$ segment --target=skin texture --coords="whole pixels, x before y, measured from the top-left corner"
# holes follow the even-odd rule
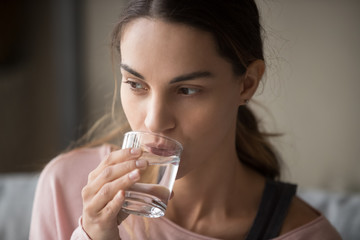
[[[184,25],[165,22],[157,19],[139,18],[128,23],[122,32],[121,45],[121,100],[124,111],[132,130],[152,132],[173,138],[182,143],[184,149],[174,190],[175,194],[169,202],[165,217],[186,229],[209,236],[225,239],[240,239],[246,236],[256,215],[264,188],[265,180],[262,176],[241,164],[237,157],[235,146],[236,119],[238,107],[252,97],[265,70],[264,62],[260,60],[255,61],[247,68],[247,72],[240,76],[234,74],[230,63],[217,52],[214,40],[210,34]],[[130,149],[116,150],[90,174],[88,184],[83,191],[83,227],[92,239],[118,239],[118,226],[127,216],[120,211],[124,198],[124,191],[139,179],[141,174],[139,170],[147,168],[147,163],[142,162],[135,164],[141,153],[131,154]],[[311,216],[300,221],[297,213],[303,204],[296,201],[282,233],[284,233],[305,222],[311,220]]]

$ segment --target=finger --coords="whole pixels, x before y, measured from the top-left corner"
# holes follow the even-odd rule
[[[106,166],[122,162],[127,160],[134,159],[135,159],[141,156],[142,150],[139,148],[127,148],[125,149],[121,149],[116,151],[110,152],[108,158],[104,160],[106,161],[102,161],[100,165],[104,165]]]
[[[131,187],[134,183],[140,179],[140,173],[139,169],[135,169],[129,173],[117,179],[112,182],[106,183],[96,194],[91,200],[89,204],[89,209],[91,209],[91,212],[96,213],[100,212],[114,197],[116,193],[120,190],[126,190]]]
[[[140,157],[142,153],[141,149],[137,148],[130,148],[126,149],[123,149],[115,151],[112,152],[105,156],[101,162],[96,169],[91,172],[88,177],[88,182],[90,182],[97,178],[98,175],[107,167],[112,165],[130,160],[134,160],[139,158]]]
[[[103,218],[110,219],[116,219],[118,225],[123,221],[120,219],[118,219],[118,213],[120,212],[125,199],[125,191],[121,190],[119,190],[115,195],[113,199],[107,203],[105,207],[102,209],[101,214]]]
[[[84,193],[83,198],[86,199],[96,194],[101,188],[101,187],[107,183],[111,182],[129,173],[135,169],[144,170],[147,168],[148,164],[147,160],[141,159],[137,159],[139,160],[130,160],[125,162],[110,166],[106,167],[100,175],[93,181],[86,186],[86,189],[84,189]]]

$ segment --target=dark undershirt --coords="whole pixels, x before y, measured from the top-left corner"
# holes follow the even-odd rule
[[[267,178],[266,182],[258,212],[255,219],[253,224],[245,240],[254,240],[269,239],[277,237],[279,234],[285,218],[288,212],[289,207],[292,200],[296,192],[297,186],[293,184],[285,183],[268,179]]]

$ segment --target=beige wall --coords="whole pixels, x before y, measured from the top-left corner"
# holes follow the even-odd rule
[[[114,78],[112,68],[112,64],[110,52],[110,39],[112,30],[120,14],[124,4],[122,0],[108,0],[104,1],[92,0],[85,0],[83,6],[84,6],[83,35],[83,50],[82,62],[84,69],[84,89],[83,104],[86,109],[85,119],[88,119],[90,124],[104,113],[104,108],[107,109],[111,108],[114,85]]]
[[[265,105],[272,115],[255,106],[267,129],[281,132],[285,135],[275,141],[286,163],[285,178],[291,181],[298,182],[301,186],[323,188],[338,191],[360,191],[360,162],[357,158],[360,154],[360,131],[358,125],[360,121],[359,93],[360,87],[360,31],[358,25],[360,21],[360,2],[356,0],[301,0],[296,1],[282,0],[257,0],[263,16],[264,27],[267,33],[265,42],[268,65],[263,92],[257,94],[256,99]],[[121,1],[110,0],[104,1],[86,0],[85,20],[88,24],[85,30],[84,61],[88,86],[86,90],[88,102],[87,109],[100,115],[105,104],[108,106],[111,99],[113,83],[108,45],[109,35],[122,6]]]
[[[284,132],[284,137],[276,141],[288,166],[286,177],[307,187],[319,187],[339,191],[360,191],[360,158],[360,109],[358,105],[360,101],[360,27],[360,1],[352,0],[335,0],[297,1],[279,0],[275,1],[259,0],[259,5],[263,14],[264,26],[267,32],[266,42],[269,65],[264,92],[257,97],[272,112],[273,118],[267,118],[268,128]]]

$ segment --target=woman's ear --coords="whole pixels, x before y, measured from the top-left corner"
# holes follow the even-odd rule
[[[265,64],[263,60],[256,60],[253,62],[248,66],[246,71],[242,78],[243,78],[241,84],[242,86],[240,96],[240,105],[246,104],[252,97],[256,91],[260,81],[265,71]]]

